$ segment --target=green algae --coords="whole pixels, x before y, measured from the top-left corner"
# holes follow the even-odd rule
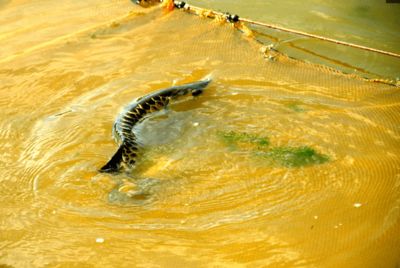
[[[268,164],[273,166],[298,167],[316,165],[325,163],[329,161],[329,156],[323,154],[308,146],[297,146],[299,147],[288,146],[270,147],[270,139],[266,136],[260,136],[244,132],[226,131],[218,131],[217,134],[220,139],[230,150],[235,151],[240,150],[246,152],[264,161]]]
[[[258,136],[254,134],[250,134],[245,132],[241,132],[229,131],[228,132],[218,131],[217,134],[222,141],[228,146],[232,149],[236,149],[242,145],[249,145],[258,147],[263,148],[269,146],[270,142],[268,137],[264,136]]]
[[[288,104],[287,103],[286,107],[295,112],[302,113],[300,112],[304,112],[306,111],[300,104],[295,102],[292,102]]]
[[[329,157],[316,151],[316,150],[312,148],[307,146],[293,147],[286,147],[276,147],[272,148],[267,151],[263,152],[253,152],[258,156],[263,158],[267,160],[271,163],[275,165],[283,166],[288,167],[300,167],[305,166],[316,165],[325,163],[329,161]]]

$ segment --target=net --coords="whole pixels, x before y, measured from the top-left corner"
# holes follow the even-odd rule
[[[128,13],[126,2],[104,14],[106,21],[91,14],[82,26],[73,24],[75,32],[68,32],[68,27],[60,26],[61,36],[54,38],[53,33],[41,44],[29,34],[28,48],[19,39],[4,45],[0,71],[3,117],[1,128],[3,162],[1,191],[5,213],[1,221],[10,243],[3,248],[2,263],[27,267],[34,262],[38,266],[125,266],[129,263],[145,266],[221,267],[249,266],[394,267],[399,261],[400,238],[399,111],[400,95],[398,87],[384,83],[377,83],[326,67],[293,59],[265,46],[243,26],[227,22],[225,17],[211,20],[206,10],[198,16],[177,10],[167,12],[157,6],[145,9],[137,7]],[[200,97],[171,104],[170,110],[147,120],[140,131],[145,146],[133,174],[103,175],[97,171],[116,150],[110,132],[117,113],[133,99],[162,88],[197,81],[210,74],[214,80]],[[130,191],[141,191],[137,198],[124,194]],[[101,241],[102,250],[94,249],[93,242]],[[60,22],[57,16],[51,19]]]

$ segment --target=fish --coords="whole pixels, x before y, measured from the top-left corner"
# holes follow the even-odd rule
[[[103,173],[115,173],[120,171],[124,168],[128,170],[132,169],[136,163],[136,159],[138,155],[139,145],[136,134],[134,132],[134,127],[149,117],[151,113],[162,110],[168,106],[171,100],[177,99],[182,96],[191,95],[195,97],[203,93],[204,90],[212,80],[210,75],[202,80],[182,85],[174,86],[156,91],[138,98],[132,102],[119,114],[114,123],[112,131],[113,135],[119,146],[117,150],[111,158],[99,171]]]

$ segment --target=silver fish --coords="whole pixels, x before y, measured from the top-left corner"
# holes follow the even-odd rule
[[[200,95],[208,84],[211,82],[211,78],[206,78],[206,79],[191,83],[159,90],[144,96],[137,99],[127,106],[121,114],[117,118],[113,127],[113,135],[119,144],[119,148],[113,156],[100,170],[100,172],[107,172],[111,173],[120,171],[122,167],[129,169],[133,167],[136,161],[139,146],[138,145],[137,138],[133,130],[134,126],[138,123],[144,120],[147,116],[153,112],[158,111],[168,106],[170,100],[178,98],[178,97],[190,94],[194,96]]]

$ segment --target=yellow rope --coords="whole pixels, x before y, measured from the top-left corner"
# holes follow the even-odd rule
[[[243,18],[244,19],[240,19],[241,21],[256,25],[258,25],[287,32],[305,36],[317,39],[334,43],[351,47],[378,53],[386,55],[395,57],[400,58],[400,54],[398,54],[391,52],[378,49],[355,44],[338,40],[321,36],[300,31],[286,28],[283,27],[270,24],[253,21],[252,20]]]

